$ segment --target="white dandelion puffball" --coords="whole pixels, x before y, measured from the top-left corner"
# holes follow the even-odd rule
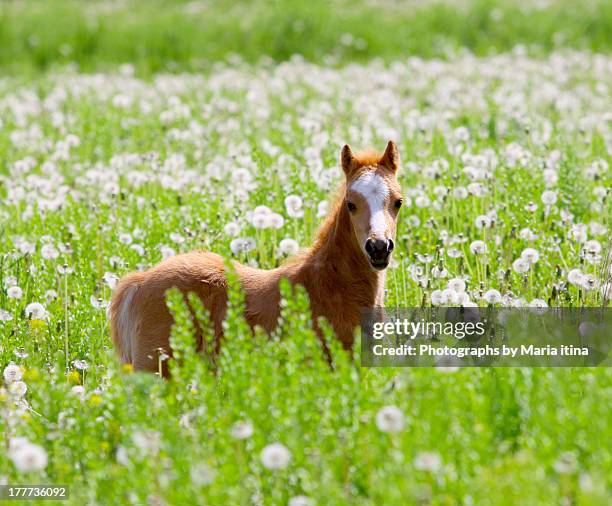
[[[21,447],[29,443],[28,439],[24,437],[14,437],[9,439],[9,452],[14,451],[15,451]]]
[[[81,385],[76,385],[71,388],[71,393],[76,396],[82,398],[84,397],[85,391],[84,387]]]
[[[131,244],[133,242],[133,238],[131,234],[127,233],[120,233],[118,237],[119,242],[122,242],[120,243],[128,245]]]
[[[536,298],[529,303],[529,307],[538,308],[547,308],[548,306],[547,302],[542,299]]]
[[[454,189],[453,194],[456,199],[460,199],[461,200],[467,198],[469,194],[467,189],[463,186],[459,186]]]
[[[193,485],[199,487],[208,485],[213,482],[216,474],[214,470],[209,465],[204,462],[200,462],[195,464],[191,466],[190,471],[190,479]]]
[[[0,322],[5,321],[10,321],[13,319],[13,315],[8,311],[1,309],[0,310]]]
[[[170,240],[176,244],[184,244],[186,239],[185,238],[185,237],[178,233],[174,232],[170,234]]]
[[[543,176],[545,183],[546,186],[549,187],[556,185],[558,181],[558,176],[556,171],[552,169],[545,169],[543,172]]]
[[[537,234],[536,234],[528,228],[523,228],[519,233],[519,237],[522,239],[529,241],[533,241],[537,238]]]
[[[475,226],[480,229],[489,227],[492,225],[492,221],[490,217],[486,215],[480,215],[476,217],[475,222]]]
[[[272,209],[265,205],[260,205],[256,207],[255,208],[252,214],[255,215],[260,214],[264,215],[268,215],[272,213]]]
[[[570,237],[579,243],[585,243],[587,240],[587,233],[588,231],[586,225],[582,224],[573,224],[570,230]]]
[[[119,277],[115,274],[111,272],[105,272],[103,279],[104,281],[111,290],[115,289],[119,280]]]
[[[432,292],[430,296],[431,301],[432,305],[436,306],[440,306],[444,303],[444,299],[442,290],[437,289]]]
[[[161,441],[161,436],[159,432],[152,430],[146,430],[144,431],[139,431],[135,432],[132,436],[132,440],[135,446],[140,449],[144,453],[154,455],[158,453],[160,447]]]
[[[515,260],[512,265],[514,271],[520,274],[523,274],[528,272],[530,268],[530,263],[525,259],[521,257],[521,258]]]
[[[58,258],[59,254],[59,252],[53,245],[47,244],[41,248],[41,256],[45,259],[50,260]]]
[[[125,447],[121,446],[118,446],[116,452],[116,458],[118,463],[124,466],[128,466],[130,464],[130,460],[128,451]]]
[[[461,301],[461,297],[462,293],[450,288],[445,288],[447,289],[442,290],[441,297],[442,297],[442,301],[441,305],[458,305]]]
[[[430,202],[429,198],[425,195],[418,195],[415,199],[415,205],[420,208],[424,208],[428,206],[429,206]]]
[[[542,202],[547,206],[551,206],[555,204],[557,200],[557,194],[555,191],[547,190],[542,193],[541,198]]]
[[[600,242],[596,240],[589,240],[584,244],[584,248],[586,252],[593,254],[598,254],[602,251],[602,247]]]
[[[265,213],[254,213],[251,217],[251,223],[255,229],[264,229],[269,227],[269,214]]]
[[[8,298],[19,299],[21,299],[23,295],[23,290],[18,286],[12,286],[7,289],[7,294]]]
[[[281,214],[277,213],[271,213],[268,217],[268,224],[269,228],[278,229],[282,228],[285,222],[284,218]]]
[[[379,430],[383,432],[394,433],[401,431],[405,425],[405,417],[402,411],[395,406],[385,406],[379,410],[376,416],[376,424]]]
[[[472,253],[477,255],[484,254],[487,252],[487,247],[484,241],[480,240],[476,240],[471,243],[469,248]]]
[[[31,443],[23,438],[15,438],[10,440],[8,455],[17,469],[21,472],[39,471],[45,468],[48,462],[48,456],[46,450],[42,447],[36,444]]]
[[[432,266],[431,273],[434,278],[445,278],[449,275],[448,270],[444,268],[441,268],[437,265],[433,267]]]
[[[160,251],[164,260],[174,256],[176,255],[176,253],[174,249],[168,246],[161,246]]]
[[[584,289],[589,290],[594,290],[598,288],[599,286],[599,281],[594,275],[590,274],[584,274],[582,278],[582,282],[581,285]]]
[[[240,233],[241,229],[238,223],[234,222],[228,222],[224,227],[224,233],[230,237],[236,237]]]
[[[538,261],[539,257],[539,253],[536,249],[532,248],[525,248],[521,254],[521,258],[529,262],[529,264],[534,264]]]
[[[103,299],[97,298],[94,295],[90,296],[90,302],[92,306],[93,307],[97,309],[105,309],[108,307],[109,303]]]
[[[314,500],[306,496],[302,495],[298,495],[291,498],[288,502],[288,506],[314,506],[315,504]]]
[[[501,302],[502,298],[502,297],[499,291],[494,289],[490,289],[484,293],[483,298],[488,304],[497,304]]]
[[[74,270],[74,269],[66,265],[58,265],[57,267],[57,271],[61,274],[70,274],[75,271]]]
[[[583,282],[584,276],[580,269],[575,268],[569,271],[567,278],[569,283],[575,286],[582,286]]]
[[[321,218],[326,216],[328,214],[329,208],[329,203],[326,201],[320,201],[317,206],[317,218]]]
[[[140,256],[144,256],[145,252],[145,250],[143,246],[139,244],[132,244],[130,247],[130,249],[134,251]]]
[[[237,238],[231,241],[230,246],[231,250],[234,255],[239,255],[239,254],[248,252],[254,248],[256,243],[254,239],[250,237],[245,237],[243,238]]]
[[[89,364],[84,360],[73,360],[72,364],[73,364],[76,369],[81,370],[86,370],[89,368]]]
[[[558,458],[553,465],[555,471],[560,474],[570,474],[576,469],[577,465],[577,460],[575,454],[572,452],[564,452]]]
[[[281,443],[274,443],[264,447],[261,453],[261,461],[265,468],[272,470],[282,469],[288,466],[291,459],[291,454],[287,448]]]
[[[287,213],[290,217],[294,218],[298,218],[303,217],[304,213],[302,208],[303,204],[302,198],[296,195],[290,195],[285,198],[285,204]]]
[[[293,239],[289,238],[284,238],[286,239],[281,240],[279,246],[279,251],[281,255],[292,255],[296,254],[299,250],[299,246],[298,242]]]
[[[453,278],[448,281],[447,285],[447,289],[452,290],[457,293],[461,293],[465,292],[466,286],[466,284],[464,280],[460,278]]]
[[[414,461],[414,465],[417,470],[426,471],[434,473],[439,471],[441,469],[442,465],[441,457],[437,453],[433,452],[421,452],[416,455]]]
[[[253,435],[254,431],[254,427],[250,422],[246,421],[237,421],[232,427],[230,433],[233,438],[241,440],[248,439]]]
[[[45,301],[48,303],[52,302],[53,300],[57,299],[58,295],[57,291],[50,289],[45,292]]]
[[[3,371],[3,377],[6,384],[9,384],[13,382],[20,381],[23,375],[21,367],[13,363],[8,364]]]
[[[609,300],[612,296],[612,282],[605,282],[601,287],[600,291],[601,295],[604,300]]]
[[[26,305],[25,312],[26,316],[30,317],[34,320],[45,320],[47,317],[47,312],[45,308],[42,304],[35,302]]]

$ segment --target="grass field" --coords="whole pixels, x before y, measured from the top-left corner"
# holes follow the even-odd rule
[[[125,3],[95,3],[101,27],[89,49],[79,23],[89,15],[79,2],[3,3],[0,62],[8,72],[0,81],[0,363],[4,376],[0,394],[0,484],[41,483],[70,485],[70,504],[454,505],[602,505],[611,503],[612,375],[609,368],[542,369],[512,368],[366,369],[340,349],[333,349],[335,370],[329,368],[309,323],[307,297],[284,286],[283,317],[275,336],[252,335],[241,315],[241,292],[233,290],[221,357],[213,364],[191,352],[191,320],[180,298],[168,301],[176,318],[171,382],[120,367],[112,349],[105,309],[119,276],[177,253],[201,247],[261,267],[272,268],[297,249],[308,247],[341,178],[337,155],[345,141],[357,149],[397,140],[404,164],[399,176],[404,194],[394,264],[389,268],[386,305],[600,306],[610,303],[611,67],[603,1],[577,14],[566,2],[538,7],[532,26],[520,25],[517,17],[501,32],[485,23],[467,39],[465,24],[449,21],[448,9],[457,9],[476,23],[473,12],[491,12],[495,6],[479,2],[380,6],[382,28],[374,29],[369,5],[354,6],[340,31],[318,2],[296,3],[313,37],[272,41],[295,16],[285,4],[222,7],[212,3],[141,4],[148,14],[138,19]],[[233,33],[249,33],[249,40],[228,36],[209,47],[221,25],[195,30],[200,8],[212,18],[266,20]],[[428,39],[401,44],[420,12]],[[438,49],[425,47],[444,31],[453,50],[440,60]],[[117,36],[126,32],[147,37],[148,54]],[[493,16],[519,16],[519,4],[509,4]],[[37,49],[27,49],[22,34],[37,31]],[[63,32],[47,20],[59,18],[75,20]],[[58,57],[61,33],[73,49]],[[553,31],[567,34],[559,47],[548,37]],[[180,35],[172,44],[163,38],[164,29]],[[330,38],[334,34],[353,33],[342,42]],[[347,6],[335,2],[336,16]],[[197,58],[208,61],[198,73]]]
[[[561,46],[607,53],[612,47],[612,6],[608,0],[499,1],[485,0],[297,0],[221,0],[107,0],[6,0],[0,4],[0,68],[10,72],[37,73],[59,65],[74,64],[82,71],[107,70],[117,64],[132,63],[140,74],[149,75],[153,72],[209,69],[215,61],[237,55],[249,62],[257,62],[264,56],[283,62],[298,53],[309,60],[331,64],[380,58],[390,61],[412,54],[428,57],[450,57],[463,47],[481,56],[509,50],[519,44],[543,54]]]

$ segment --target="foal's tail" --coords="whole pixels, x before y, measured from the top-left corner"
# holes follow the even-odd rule
[[[137,337],[139,322],[138,316],[133,306],[134,298],[139,289],[139,284],[142,279],[142,273],[132,273],[121,279],[112,297],[108,312],[110,320],[111,334],[115,347],[122,363],[127,364],[133,363],[134,355],[133,350],[136,344],[135,341]]]

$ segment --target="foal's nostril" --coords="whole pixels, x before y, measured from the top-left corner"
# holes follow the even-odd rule
[[[372,239],[368,239],[365,244],[365,249],[368,254],[372,254],[374,251],[374,242]]]
[[[389,253],[393,251],[394,249],[394,241],[391,239],[388,240],[387,250]]]

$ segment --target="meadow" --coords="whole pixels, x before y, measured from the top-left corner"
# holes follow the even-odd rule
[[[106,307],[120,275],[198,247],[268,269],[309,245],[342,179],[338,158],[341,145],[383,148],[389,139],[396,140],[404,163],[398,176],[404,192],[396,249],[387,279],[386,307],[469,305],[505,307],[608,306],[612,294],[610,249],[612,117],[612,58],[608,53],[609,40],[598,28],[607,22],[593,7],[574,17],[564,2],[533,8],[543,18],[563,20],[555,30],[572,35],[555,45],[547,23],[511,28],[505,37],[492,37],[486,52],[487,23],[473,44],[455,34],[466,28],[443,13],[449,8],[468,12],[519,12],[517,4],[497,6],[484,2],[420,4],[417,10],[450,22],[443,59],[413,38],[414,48],[385,43],[372,27],[370,3],[351,10],[343,42],[322,37],[319,44],[286,38],[277,53],[257,15],[296,21],[287,4],[228,8],[227,23],[241,14],[259,28],[248,45],[229,36],[213,48],[197,44],[217,31],[173,31],[180,42],[193,32],[193,51],[176,57],[162,52],[183,46],[165,42],[153,19],[169,31],[176,18],[152,13],[133,23],[158,43],[148,56],[119,46],[118,34],[135,28],[126,18],[130,3],[95,3],[102,13],[120,12],[87,53],[56,52],[62,32],[49,23],[39,32],[37,50],[27,51],[19,43],[38,20],[51,19],[50,3],[18,2],[3,7],[0,36],[4,73],[0,81],[0,333],[0,484],[41,483],[69,485],[69,504],[454,505],[609,505],[612,486],[611,427],[612,374],[609,368],[361,368],[358,341],[352,357],[334,344],[332,370],[310,325],[307,296],[283,285],[282,319],[274,336],[252,333],[242,317],[242,293],[233,286],[221,355],[212,362],[193,352],[193,322],[182,298],[172,295],[168,303],[176,319],[172,345],[171,381],[119,366],[109,335]],[[315,34],[328,32],[346,4],[336,1],[327,17],[318,2],[297,3]],[[194,8],[221,10],[213,3],[159,3],[192,24]],[[78,2],[56,2],[75,19],[64,32],[68,38],[86,12]],[[380,21],[409,27],[413,10]],[[437,32],[425,23],[421,28],[433,41]],[[389,1],[385,13],[400,8]],[[208,319],[195,303],[198,319]],[[83,41],[75,36],[71,51]]]
[[[480,56],[509,51],[519,44],[545,55],[556,48],[569,47],[596,52],[609,52],[612,47],[612,7],[608,0],[432,0],[132,0],[6,0],[0,4],[0,68],[25,75],[42,72],[65,65],[76,65],[81,71],[112,70],[117,64],[132,63],[140,73],[147,75],[162,71],[208,71],[214,63],[236,54],[252,64],[264,57],[282,62],[298,54],[309,60],[336,66],[349,61],[366,62],[374,58],[390,61],[413,54],[431,58],[445,58],[459,50],[466,49]]]

